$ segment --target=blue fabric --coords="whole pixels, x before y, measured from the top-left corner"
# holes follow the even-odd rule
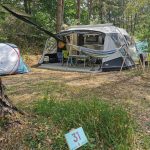
[[[80,47],[80,51],[85,54],[90,56],[102,58],[108,57],[109,55],[115,53],[117,50],[118,49],[110,50],[105,51],[107,50],[96,50],[88,48],[82,47]]]
[[[106,50],[108,51],[104,50],[96,50],[88,48],[82,47],[80,47],[80,50],[83,52],[91,53],[95,54],[102,55],[112,54],[116,52],[116,50]]]
[[[140,42],[136,42],[136,47],[139,53],[142,53],[147,51],[148,49],[148,42],[146,41],[138,41]]]
[[[16,73],[22,73],[20,74],[27,73],[30,71],[26,64],[24,63],[22,57],[20,57],[20,62],[17,70]]]

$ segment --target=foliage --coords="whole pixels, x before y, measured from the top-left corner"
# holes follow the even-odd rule
[[[26,134],[26,136],[24,138],[24,143],[28,145],[30,147],[28,148],[34,149],[32,148],[36,149],[40,147],[44,144],[43,141],[44,141],[46,137],[46,133],[43,131],[39,132],[37,132],[36,135],[33,136],[33,132],[32,134],[30,133]]]
[[[110,23],[110,22],[117,26],[124,28],[132,34],[137,36],[139,40],[147,39],[150,44],[149,40],[150,34],[149,28],[150,20],[150,9],[149,11],[150,1],[148,0],[120,0],[122,1],[114,0],[81,0],[81,5],[80,7],[81,11],[80,24],[87,24]],[[41,49],[41,45],[43,47],[46,36],[32,27],[28,25],[24,25],[25,28],[22,34],[26,34],[28,36],[22,36],[14,38],[18,32],[22,32],[22,27],[18,28],[21,24],[20,21],[16,21],[12,24],[11,18],[8,13],[7,14],[3,9],[0,13],[0,42],[12,42],[16,41],[17,45],[19,44],[20,48],[31,49],[36,45]],[[30,5],[32,20],[42,26],[46,29],[54,33],[55,33],[56,23],[56,14],[57,0],[53,0],[49,1],[45,0],[30,1],[28,0],[1,0],[1,4],[10,4],[12,8],[16,8],[20,11],[25,11],[26,9],[24,3],[27,1]],[[77,20],[77,1],[73,0],[64,0],[64,14],[63,23],[69,25],[76,25],[78,21]],[[19,41],[26,41],[25,43]],[[34,46],[31,44],[33,42]],[[17,29],[19,30],[12,30]],[[33,36],[31,36],[34,35],[34,39]]]
[[[144,147],[143,148],[147,150],[150,148],[150,135],[146,135],[148,136],[145,136],[143,140],[144,144],[143,143]]]
[[[138,39],[143,40],[147,40],[150,46],[150,8],[149,10],[150,5],[150,1],[148,0],[133,0],[129,2],[127,6],[126,11],[130,12],[132,15],[136,15],[140,16],[138,18],[137,24],[138,22],[136,29],[136,35]]]
[[[75,9],[76,2],[73,0],[65,0],[64,13],[64,23],[70,25],[75,25],[77,23],[76,16],[76,7]]]
[[[60,137],[54,137],[54,144],[52,145],[53,149],[65,149],[66,145],[62,142],[64,139],[64,135],[65,133],[73,128],[77,128],[81,126],[84,128],[85,132],[86,133],[89,140],[89,144],[85,146],[85,149],[99,149],[100,147],[103,149],[109,149],[109,148],[118,150],[123,149],[130,149],[133,145],[134,132],[133,129],[133,123],[130,117],[126,111],[121,107],[112,107],[105,103],[94,98],[90,101],[81,100],[79,101],[74,101],[76,100],[61,102],[57,102],[52,99],[49,100],[46,98],[36,103],[34,110],[35,113],[43,118],[51,118],[54,124],[59,130]]]
[[[0,130],[6,126],[4,125],[7,125],[9,121],[10,120],[6,117],[4,118],[0,118]]]

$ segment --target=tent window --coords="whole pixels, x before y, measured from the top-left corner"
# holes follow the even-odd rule
[[[120,37],[118,33],[113,33],[110,35],[117,47],[120,47],[122,45],[122,41],[124,44],[123,39],[122,37],[121,39],[121,35]]]
[[[99,36],[97,35],[88,35],[87,37],[86,35],[85,43],[91,44],[95,44],[96,42],[96,45],[99,41]]]

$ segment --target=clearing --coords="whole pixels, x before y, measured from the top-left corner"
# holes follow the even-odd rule
[[[30,114],[30,110],[27,109],[33,102],[42,99],[46,95],[53,98],[56,100],[60,101],[85,99],[89,100],[93,97],[96,97],[114,105],[123,105],[127,111],[131,114],[132,118],[134,118],[138,125],[137,133],[139,134],[139,138],[146,135],[146,140],[149,139],[150,131],[150,79],[149,72],[141,73],[134,70],[128,71],[124,71],[120,73],[119,72],[93,73],[64,72],[33,68],[31,72],[27,74],[23,75],[16,75],[3,77],[3,83],[6,85],[9,98],[13,101],[13,103]],[[26,128],[26,124],[27,120],[31,121],[32,115],[22,119],[21,131]],[[10,129],[3,135],[4,139],[9,136],[13,138],[12,132],[15,132]],[[17,142],[17,138],[9,143]],[[18,133],[18,138],[21,137],[21,133]],[[138,144],[143,142],[140,138]],[[148,144],[145,149],[150,145]],[[50,144],[51,142],[50,138],[49,140]],[[3,140],[3,138],[0,139]]]

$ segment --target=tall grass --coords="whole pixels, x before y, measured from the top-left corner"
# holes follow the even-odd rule
[[[82,100],[78,101],[67,101],[59,102],[52,99],[48,99],[46,98],[42,100],[37,102],[36,103],[34,107],[34,112],[38,115],[45,118],[51,118],[54,124],[55,125],[56,125],[59,130],[61,134],[58,139],[56,137],[52,147],[55,149],[66,149],[65,146],[66,146],[63,141],[64,139],[64,134],[68,132],[69,130],[73,128],[77,128],[82,126],[88,138],[89,142],[89,144],[85,146],[85,149],[107,149],[124,150],[133,149],[134,139],[133,122],[128,114],[122,107],[118,107],[118,106],[113,107],[108,104],[96,99],[92,99],[91,101]]]

